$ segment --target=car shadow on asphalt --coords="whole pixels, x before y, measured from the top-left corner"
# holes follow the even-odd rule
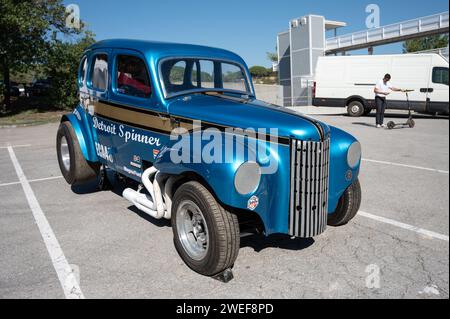
[[[241,243],[240,248],[250,247],[256,252],[260,252],[267,248],[275,248],[298,251],[305,249],[309,247],[314,244],[315,240],[312,238],[297,238],[291,239],[291,237],[287,235],[281,234],[275,234],[268,236],[258,234],[253,235],[241,238]]]
[[[82,195],[95,193],[100,192],[100,189],[98,187],[98,181],[96,180],[93,181],[88,183],[86,183],[79,185],[72,185],[71,188],[72,192],[78,195]]]
[[[151,223],[156,226],[161,228],[166,227],[171,227],[171,221],[163,218],[164,219],[158,219],[154,218],[147,214],[141,211],[134,206],[129,206],[128,209],[131,212],[135,214],[146,221]]]

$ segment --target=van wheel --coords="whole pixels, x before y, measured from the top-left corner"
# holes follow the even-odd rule
[[[347,109],[348,115],[352,117],[359,117],[363,115],[365,111],[363,103],[362,103],[359,101],[351,101],[347,107]]]
[[[184,184],[176,191],[173,202],[171,219],[174,236],[174,244],[179,254],[185,263],[193,270],[203,275],[210,276],[216,275],[227,269],[232,267],[237,257],[240,245],[239,227],[238,223],[237,216],[224,209],[204,186],[197,182],[193,181]]]
[[[359,210],[361,203],[361,188],[358,178],[344,193],[340,199],[337,207],[335,212],[328,216],[328,225],[333,226],[339,226],[347,224],[350,220],[354,218]]]
[[[99,164],[86,161],[81,151],[77,137],[70,122],[67,121],[60,124],[57,134],[57,142],[56,140],[58,162],[62,174],[68,184],[73,185],[77,185],[88,182],[96,178],[99,172]]]
[[[365,116],[369,115],[372,111],[372,109],[370,108],[366,108],[364,111],[363,115]]]

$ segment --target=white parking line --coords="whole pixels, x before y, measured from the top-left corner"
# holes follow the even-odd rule
[[[40,178],[38,179],[28,180],[29,183],[31,183],[45,181],[59,179],[63,178],[63,176],[56,176],[52,177]],[[19,182],[15,182],[0,184],[0,187],[15,185],[17,185],[21,184],[20,180]]]
[[[403,167],[416,169],[429,171],[446,174],[449,174],[449,171],[436,169],[418,166],[404,164],[391,162],[386,161],[382,161],[367,159],[363,158],[362,161],[375,163],[388,165],[397,166]]]
[[[23,145],[12,145],[0,146],[0,149],[9,149],[9,147],[18,148],[31,147],[31,144],[25,144]]]
[[[423,235],[429,237],[449,242],[449,236],[438,233],[424,229],[411,225],[387,218],[361,211],[360,210],[356,216],[360,216],[368,218],[391,225]]]
[[[28,180],[24,174],[15,154],[13,148],[9,145],[8,151],[16,172],[26,196],[27,200],[43,239],[64,292],[67,299],[84,299],[84,296],[78,283],[75,275],[72,270],[48,221],[37,200]]]

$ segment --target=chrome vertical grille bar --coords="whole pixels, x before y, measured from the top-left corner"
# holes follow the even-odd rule
[[[305,224],[306,206],[306,199],[304,195],[304,193],[306,190],[306,160],[307,156],[306,151],[307,153],[306,142],[301,141],[301,146],[302,144],[301,153],[302,158],[301,167],[301,174],[299,178],[301,179],[301,193],[300,197],[299,204],[301,208],[300,210],[301,218],[301,222],[300,226],[301,230],[301,234],[298,235],[302,237],[303,231],[303,225]],[[298,234],[299,230],[299,229],[295,230]],[[299,214],[298,210],[296,213]]]
[[[296,141],[296,151],[297,161],[296,170],[297,182],[297,186],[296,191],[297,189],[296,197],[295,212],[297,212],[300,204],[301,198],[301,183],[300,179],[301,177],[300,172],[302,160],[301,155],[302,142],[300,141]],[[296,215],[297,215],[295,224],[295,228],[297,232],[295,236],[298,236],[299,219],[300,217],[297,213]]]
[[[291,190],[290,205],[289,228],[289,234],[293,236],[307,238],[319,235],[325,230],[327,224],[329,180],[329,139],[322,142],[292,140],[291,147]]]
[[[291,165],[290,176],[291,182],[290,187],[291,191],[290,202],[290,210],[289,223],[289,227],[291,230],[294,229],[295,205],[295,200],[296,192],[299,191],[295,188],[297,187],[296,179],[298,175],[296,171],[296,164],[297,160],[296,155],[296,141],[294,141],[294,142],[291,146]]]
[[[323,227],[324,221],[324,212],[323,214],[324,208],[323,204],[324,198],[324,164],[325,154],[324,143],[321,143],[320,148],[320,169],[319,184],[320,182],[319,189],[319,193],[320,191],[319,198],[320,219],[320,222],[318,232],[322,232],[324,231]]]

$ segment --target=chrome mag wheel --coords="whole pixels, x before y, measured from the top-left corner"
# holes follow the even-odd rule
[[[209,233],[205,218],[199,207],[193,202],[189,200],[184,200],[178,207],[176,214],[177,225],[176,225],[179,238],[182,245],[187,254],[194,260],[201,260],[207,255],[209,244]]]
[[[69,148],[67,140],[65,136],[63,136],[61,137],[60,146],[60,150],[61,158],[63,165],[66,170],[66,171],[70,171],[70,155]]]

